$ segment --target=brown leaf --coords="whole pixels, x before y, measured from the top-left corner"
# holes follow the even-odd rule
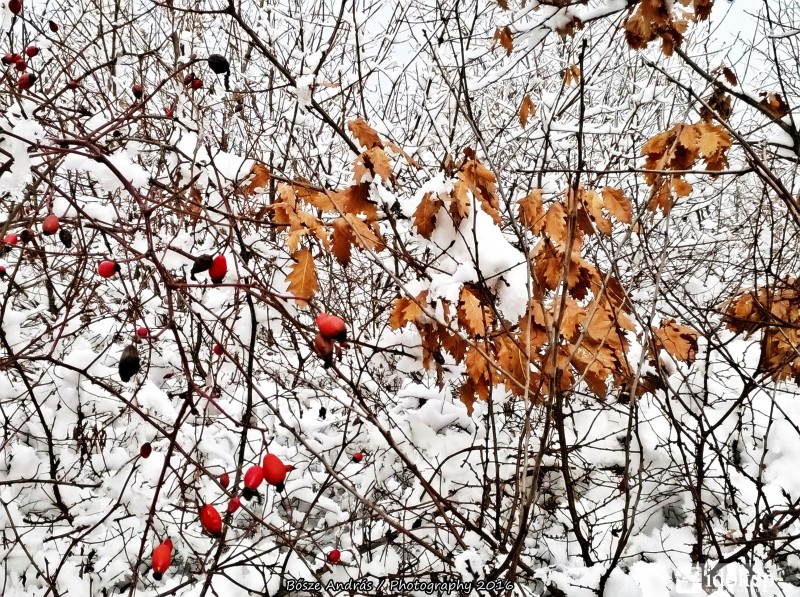
[[[732,86],[736,86],[738,83],[737,78],[735,74],[731,69],[727,67],[723,67],[722,70],[723,75],[728,83]]]
[[[564,81],[567,86],[573,83],[577,84],[580,82],[581,70],[577,65],[573,64],[564,70]]]
[[[201,192],[198,187],[193,185],[191,188],[189,195],[188,205],[186,210],[190,216],[190,220],[195,224],[197,222],[202,211],[202,197]]]
[[[771,117],[775,118],[779,118],[784,116],[789,113],[790,109],[783,99],[781,95],[777,93],[767,95],[761,100],[760,104]]]
[[[566,214],[563,205],[557,201],[551,204],[545,216],[543,229],[552,242],[557,246],[563,248],[566,242],[567,231]]]
[[[445,330],[440,330],[440,336],[443,350],[445,350],[453,357],[456,362],[461,362],[465,355],[469,347],[469,343],[458,334],[453,334]]]
[[[490,381],[491,377],[490,364],[476,346],[471,346],[468,351],[465,360],[465,366],[467,375],[472,382],[477,387]]]
[[[500,46],[506,50],[507,55],[511,55],[513,48],[513,37],[510,29],[507,25],[501,29],[497,27],[494,37],[494,41],[498,42]]]
[[[286,277],[287,282],[289,282],[288,290],[297,298],[298,302],[303,303],[312,297],[319,287],[315,264],[310,250],[306,248],[302,248],[292,254],[292,256],[296,263],[292,266],[291,271]]]
[[[378,252],[382,251],[385,246],[383,240],[367,223],[351,214],[346,214],[344,217],[350,225],[352,233],[352,237],[356,245],[363,250],[367,249],[374,250]]]
[[[294,190],[290,185],[284,184],[278,185],[278,196],[272,206],[272,222],[280,227],[292,224],[293,221],[297,221],[297,217],[295,209],[297,201]]]
[[[686,149],[690,152],[696,152],[700,147],[700,138],[701,132],[700,128],[694,125],[690,125],[681,125],[680,133],[678,135],[678,142]]]
[[[518,216],[521,222],[531,230],[535,234],[539,234],[544,224],[544,212],[542,198],[542,189],[535,189],[525,197],[518,201]]]
[[[401,297],[393,301],[394,307],[389,321],[390,327],[394,330],[400,329],[409,323],[413,323],[424,313],[421,305],[427,305],[427,291],[424,291],[413,300],[405,297]]]
[[[623,192],[619,189],[608,186],[602,189],[603,202],[610,215],[620,222],[630,224],[632,221],[632,207],[629,200],[625,196]]]
[[[494,174],[479,161],[472,150],[468,148],[464,150],[467,158],[458,174],[458,178],[466,183],[473,195],[479,200],[484,211],[489,214],[497,225],[501,225],[501,220],[499,212],[499,204],[497,196],[496,178]]]
[[[584,25],[583,21],[578,17],[573,15],[569,21],[562,25],[556,28],[556,32],[561,36],[562,40],[569,36],[574,35],[577,30],[583,29]]]
[[[648,203],[648,209],[652,212],[656,212],[660,207],[665,215],[670,212],[672,205],[672,197],[670,191],[670,185],[666,184],[662,176],[659,182],[653,187],[650,200]]]
[[[361,213],[365,215],[367,220],[373,220],[377,219],[377,205],[368,199],[370,185],[366,183],[364,184],[356,184],[341,190],[328,192],[328,197],[329,205],[320,199],[319,204],[332,208],[325,211],[332,211],[355,215]]]
[[[439,211],[443,204],[440,198],[432,199],[432,193],[425,193],[416,209],[414,213],[414,224],[418,233],[423,237],[429,240],[436,226],[436,218]]]
[[[459,388],[459,399],[467,408],[468,415],[472,415],[474,408],[474,404],[476,400],[476,393],[475,388],[471,381],[465,381]]]
[[[459,320],[462,326],[475,336],[485,336],[487,332],[487,327],[491,325],[493,319],[491,311],[484,308],[480,299],[476,292],[464,285],[461,290],[458,310]]]
[[[266,190],[268,184],[271,178],[271,174],[264,164],[257,162],[253,165],[247,182],[242,186],[242,191],[246,197],[252,194],[258,189]]]
[[[731,146],[731,142],[730,137],[726,130],[719,125],[715,125],[710,123],[703,123],[696,126],[701,127],[700,143],[699,148],[700,154],[705,157],[714,155],[724,151]]]
[[[690,195],[692,190],[692,185],[680,177],[674,176],[671,180],[672,189],[678,197],[685,197]]]
[[[525,95],[519,109],[519,120],[522,127],[524,128],[527,126],[528,120],[530,116],[535,115],[536,109],[534,104],[532,100],[529,95]]]
[[[374,147],[383,148],[383,144],[380,138],[374,129],[371,128],[365,120],[361,118],[357,118],[348,123],[348,127],[351,132],[356,138],[362,146],[369,150]]]
[[[507,10],[509,9],[508,2],[507,0],[496,0],[497,3],[499,7],[503,10]]]
[[[345,218],[341,217],[334,220],[331,236],[332,244],[332,252],[339,263],[345,266],[349,264],[351,256],[351,250],[353,241],[352,236],[352,232],[349,224]]]
[[[675,22],[667,3],[662,0],[640,0],[635,11],[628,16],[624,24],[626,41],[633,49],[644,49],[652,40],[661,39],[663,53],[670,56],[674,48],[680,46],[682,42],[682,32],[685,28],[685,24]]]
[[[667,351],[670,355],[679,360],[691,364],[695,359],[698,347],[697,341],[698,333],[691,328],[677,323],[674,319],[663,321],[659,328],[655,332],[655,336],[657,341],[657,345]]]
[[[714,0],[694,0],[694,12],[698,19],[702,20],[706,20],[710,16],[713,5]]]
[[[373,147],[364,152],[356,158],[354,165],[354,177],[357,183],[364,182],[364,175],[369,174],[371,180],[375,175],[380,176],[382,181],[393,181],[394,177],[392,173],[391,165],[388,157],[382,148],[378,147]]]
[[[532,257],[536,275],[536,282],[544,288],[548,290],[554,290],[558,285],[562,276],[562,270],[564,266],[564,255],[556,251],[552,243],[548,242],[544,242],[539,244]]]
[[[586,308],[587,316],[582,325],[585,329],[588,337],[600,343],[608,342],[617,329],[610,314],[603,306],[596,301],[592,301]]]
[[[576,341],[579,333],[579,325],[585,320],[586,314],[586,310],[582,307],[571,297],[567,297],[564,307],[564,311],[561,315],[561,327],[560,332],[566,338],[571,341]],[[552,320],[557,321],[555,315]]]
[[[339,211],[338,207],[333,202],[330,195],[325,192],[313,191],[303,188],[301,189],[296,186],[294,187],[298,197],[308,204],[321,211],[326,212],[335,212]]]
[[[611,221],[605,216],[602,210],[603,203],[596,191],[589,189],[581,189],[580,193],[581,199],[588,212],[591,216],[598,230],[603,234],[610,235],[613,229]]]
[[[457,228],[463,219],[469,215],[470,211],[470,205],[469,190],[466,184],[462,180],[457,180],[454,184],[449,211]]]

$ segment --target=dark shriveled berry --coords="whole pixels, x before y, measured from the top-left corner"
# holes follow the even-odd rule
[[[119,374],[122,381],[126,383],[140,371],[140,358],[137,349],[132,343],[124,349],[119,362]]]
[[[207,60],[208,64],[212,71],[216,74],[224,74],[229,72],[230,68],[228,60],[223,56],[219,54],[211,54]]]
[[[72,234],[69,230],[62,228],[58,231],[59,238],[63,245],[67,248],[71,248],[73,243]]]

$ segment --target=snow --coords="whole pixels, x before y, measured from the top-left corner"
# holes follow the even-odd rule
[[[36,42],[44,51],[28,65],[42,80],[30,93],[17,90],[12,67],[0,103],[0,229],[17,234],[29,226],[35,238],[2,253],[0,287],[0,521],[6,597],[57,593],[199,596],[202,592],[223,596],[285,591],[285,580],[381,580],[394,575],[472,581],[513,578],[517,595],[597,596],[644,597],[702,593],[694,550],[701,504],[705,566],[743,550],[743,556],[718,571],[730,594],[755,581],[763,595],[800,593],[790,577],[800,566],[796,552],[800,406],[794,374],[777,381],[764,366],[765,329],[735,334],[724,317],[727,300],[753,287],[773,288],[799,275],[795,226],[779,197],[760,179],[738,140],[728,153],[732,175],[686,174],[692,193],[676,199],[670,213],[647,211],[652,189],[641,174],[643,143],[664,128],[700,118],[673,78],[706,97],[709,85],[675,56],[663,57],[656,42],[637,53],[625,47],[620,28],[629,12],[626,0],[597,0],[560,7],[537,1],[464,5],[448,17],[415,0],[335,6],[311,1],[236,4],[259,43],[234,19],[198,12],[172,32],[154,24],[175,22],[173,8],[133,3],[111,31],[79,6],[52,6],[63,28],[51,36],[39,5],[26,5],[25,19],[2,17],[8,39]],[[535,284],[537,235],[523,226],[516,201],[538,187],[549,206],[576,180],[580,132],[583,167],[577,182],[587,188],[620,187],[633,204],[635,228],[616,221],[610,235],[579,233],[574,256],[616,277],[627,294],[635,327],[610,371],[640,370],[637,387],[658,378],[659,387],[630,398],[630,380],[608,380],[608,395],[600,399],[580,380],[553,398],[535,387],[521,400],[491,367],[490,398],[467,406],[460,398],[469,367],[430,326],[436,322],[495,358],[501,337],[523,342],[519,322],[532,300],[547,306],[559,297]],[[340,191],[353,183],[350,121],[360,116],[375,129],[392,163],[393,181],[368,173],[361,181],[386,248],[353,251],[347,267],[330,255],[331,225],[340,214],[308,207],[304,227],[321,226],[299,242],[313,253],[319,289],[306,304],[290,296],[286,276],[293,266],[270,186],[249,197],[239,186],[257,163],[267,165],[276,183]],[[689,23],[683,48],[712,74],[722,63],[737,72],[737,90],[755,100],[780,89],[796,107],[792,31],[800,30],[792,5],[716,2],[709,23]],[[742,102],[734,102],[730,124],[793,198],[800,194],[791,133]],[[226,523],[224,539],[204,534],[197,518],[198,502],[223,509],[243,489],[241,475],[269,451],[294,466],[281,490],[265,484]],[[456,226],[450,213],[453,190],[469,148],[496,177],[499,225],[471,192],[468,213]],[[697,358],[687,363],[653,340],[652,330],[668,318],[699,331]],[[313,348],[319,312],[335,313],[346,321],[349,343],[334,342],[334,366],[325,368]],[[477,287],[495,322],[486,336],[474,337],[455,313],[466,285]],[[230,268],[223,285],[188,278],[193,256],[225,254]],[[159,582],[149,569],[151,550],[169,535],[175,542],[172,566]],[[429,239],[422,237],[414,214],[425,194],[443,200]],[[232,91],[210,76],[204,59],[212,50],[231,57]],[[428,294],[426,311],[397,328],[394,300]],[[118,379],[119,354],[134,341],[143,369],[127,384]],[[40,232],[43,218],[52,211],[73,235],[73,246]],[[203,75],[206,85],[199,94],[184,89],[183,66]],[[530,350],[532,372],[541,373],[551,336]],[[101,280],[95,265],[107,257],[122,263],[121,274]],[[584,39],[582,85],[564,82],[563,69],[579,62]],[[498,26],[514,33],[511,55],[491,41]],[[523,128],[517,111],[527,94],[537,113]],[[145,83],[149,100],[137,105],[128,91],[135,80]],[[573,38],[556,33],[575,16],[585,23]],[[581,324],[568,343],[599,343]],[[65,79],[85,74],[81,90],[63,91]],[[797,341],[794,322],[769,327]],[[334,546],[343,552],[338,565],[325,560]],[[197,212],[186,213],[188,196],[200,198]],[[408,164],[394,144],[410,153],[419,166]],[[217,482],[223,470],[232,478],[226,489]],[[592,286],[577,304],[596,300]],[[776,50],[786,85],[778,85]],[[584,558],[577,531],[589,545]]]

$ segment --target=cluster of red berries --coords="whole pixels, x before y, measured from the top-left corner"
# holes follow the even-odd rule
[[[288,473],[295,469],[292,465],[283,463],[279,457],[270,453],[265,456],[261,465],[253,465],[248,468],[243,477],[244,489],[241,496],[246,499],[250,499],[257,494],[258,487],[265,481],[281,492]],[[152,556],[153,578],[159,581],[170,566],[173,546],[172,542],[168,537],[154,549]],[[218,537],[222,534],[223,523],[221,514],[213,504],[205,504],[199,507],[199,520],[205,532],[214,537]],[[234,495],[230,499],[227,506],[227,512],[233,514],[242,506],[239,496]],[[338,548],[334,548],[326,554],[327,561],[332,564],[340,563],[342,553]],[[225,471],[218,477],[219,484],[226,490],[230,484],[230,475]],[[140,454],[145,458],[150,455],[150,443],[144,443],[140,450]],[[360,462],[364,456],[361,452],[357,452],[353,454],[353,460]]]
[[[313,346],[316,353],[323,360],[324,368],[328,368],[333,365],[334,347],[333,340],[345,346],[347,339],[347,331],[345,322],[337,316],[324,313],[320,313],[316,318],[315,321],[319,331],[315,337]]]
[[[33,73],[25,72],[28,65],[27,61],[19,54],[15,53],[8,53],[0,60],[7,66],[13,65],[16,71],[23,73],[17,82],[18,87],[22,90],[29,90],[37,80],[37,76]],[[21,0],[9,0],[7,4],[8,9],[16,16],[22,12],[23,5]],[[28,58],[32,58],[40,52],[36,46],[32,45],[26,48],[25,53]],[[58,24],[51,20],[47,22],[50,29],[54,33],[59,30]]]
[[[195,274],[208,271],[209,277],[214,284],[220,284],[227,273],[227,260],[224,254],[220,254],[214,257],[208,254],[203,254],[198,257],[194,258],[194,262],[190,274],[192,280],[195,280]]]
[[[275,454],[266,454],[261,466],[257,465],[249,467],[244,476],[244,484],[245,488],[241,495],[249,500],[256,493],[258,488],[265,480],[270,484],[281,490],[287,475],[295,467],[283,463]],[[215,506],[211,504],[203,504],[199,510],[199,520],[205,532],[214,537],[221,536],[223,525],[222,516]],[[167,539],[154,549],[152,557],[152,566],[155,580],[160,580],[163,573],[168,569],[171,560],[172,546],[171,540]],[[228,503],[227,511],[233,515],[242,505],[239,496],[232,496]],[[226,472],[219,476],[219,484],[226,490],[230,483],[230,475]],[[140,450],[140,454],[145,457],[145,452],[150,453],[150,444],[146,443]]]
[[[202,79],[196,77],[193,72],[188,74],[184,78],[184,85],[191,88],[191,89],[195,90],[199,89],[203,87],[203,83]]]
[[[255,465],[249,467],[244,476],[244,484],[245,488],[242,493],[242,497],[249,500],[256,495],[258,487],[265,481],[270,485],[274,486],[278,491],[282,491],[287,474],[295,469],[292,465],[283,463],[280,458],[273,454],[267,454],[264,458],[261,466]]]
[[[54,214],[50,214],[44,218],[41,228],[43,235],[48,236],[58,233],[60,239],[66,248],[72,247],[72,234],[67,230],[60,227],[60,219]],[[33,241],[35,234],[32,228],[25,228],[18,233],[11,232],[7,233],[3,238],[0,244],[6,253],[8,252],[20,242],[24,244]]]
[[[18,87],[23,90],[29,90],[33,85],[38,77],[33,73],[25,72],[28,67],[27,59],[18,53],[6,53],[0,60],[5,66],[13,66],[15,71],[22,73],[17,82]],[[30,45],[25,49],[25,54],[30,60],[40,52],[36,46]]]

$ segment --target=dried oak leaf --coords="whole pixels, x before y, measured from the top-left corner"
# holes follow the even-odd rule
[[[292,266],[290,273],[285,277],[288,283],[288,289],[296,298],[299,302],[303,303],[312,297],[319,287],[316,269],[310,249],[302,248],[293,253],[292,256],[296,263]]]
[[[601,190],[604,205],[610,215],[620,222],[630,224],[632,221],[632,207],[630,202],[624,194],[622,190],[613,187],[607,186]]]
[[[331,238],[332,253],[339,263],[345,266],[349,264],[351,256],[351,250],[353,242],[352,232],[349,224],[345,218],[341,217],[334,220],[332,227]]]
[[[371,128],[365,120],[361,118],[357,118],[348,123],[348,128],[358,141],[363,146],[368,150],[375,147],[383,148],[383,144],[379,136],[375,130]]]
[[[459,301],[458,314],[460,323],[468,332],[474,336],[486,336],[488,328],[492,324],[493,318],[492,312],[484,307],[478,294],[472,289],[465,285],[461,290]]]
[[[780,94],[776,93],[771,94],[761,93],[764,97],[760,102],[760,104],[771,117],[776,118],[780,118],[789,113],[790,109]]]
[[[390,326],[394,331],[403,327],[407,324],[415,322],[423,313],[422,305],[427,305],[427,291],[423,291],[413,300],[405,297],[401,297],[393,301],[393,309],[389,321]]]
[[[663,321],[659,328],[655,330],[655,337],[657,342],[657,346],[665,350],[672,356],[678,360],[691,364],[695,360],[698,348],[698,333],[691,328],[677,323],[674,319]]]
[[[419,234],[426,239],[430,240],[436,225],[437,215],[443,204],[442,200],[437,197],[434,199],[431,193],[425,193],[422,198],[414,213],[414,224]]]
[[[506,54],[509,55],[512,53],[513,47],[513,37],[510,29],[507,25],[506,27],[496,29],[493,40],[499,43],[500,46],[506,50]]]
[[[363,182],[366,175],[369,175],[370,180],[376,176],[380,176],[382,181],[393,181],[394,179],[390,162],[388,157],[382,148],[378,147],[373,147],[360,154],[353,163],[354,173],[354,177],[357,183]]]
[[[263,163],[256,162],[252,167],[250,174],[247,181],[241,188],[242,193],[246,196],[252,195],[254,193],[259,189],[265,190],[271,178],[271,175],[267,167]]]
[[[541,189],[535,189],[525,197],[518,200],[518,216],[521,222],[535,234],[539,234],[544,224],[544,213]]]
[[[519,120],[522,127],[525,128],[527,125],[529,117],[535,115],[536,108],[530,96],[526,94],[523,99],[519,109]]]

